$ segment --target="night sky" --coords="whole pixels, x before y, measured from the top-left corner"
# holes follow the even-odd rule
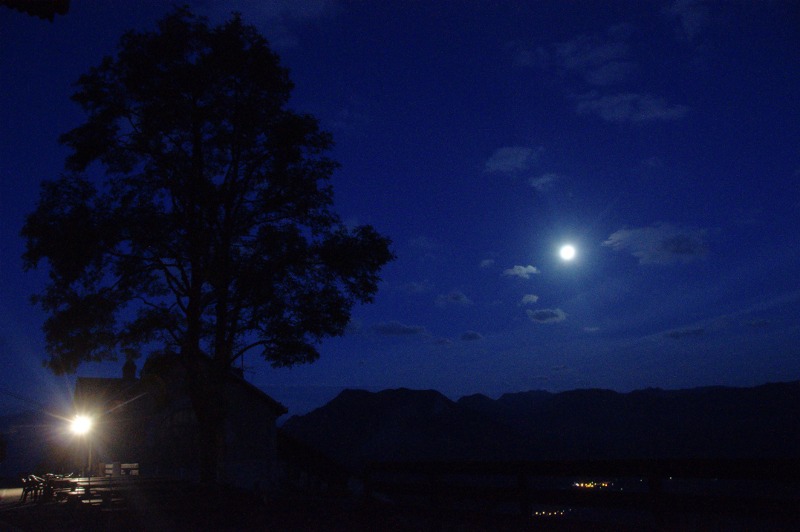
[[[343,165],[333,179],[336,210],[348,224],[371,224],[392,239],[397,260],[386,267],[375,303],[357,308],[346,336],[323,342],[320,361],[312,365],[274,371],[252,354],[245,359],[245,376],[298,414],[323,403],[344,388],[435,388],[452,397],[541,389],[555,391],[592,387],[626,391],[648,387],[681,388],[710,385],[745,386],[800,379],[800,17],[796,1],[462,2],[209,1],[188,3],[217,24],[237,9],[270,40],[296,85],[290,107],[316,115],[337,142],[331,155]],[[40,181],[60,174],[67,152],[56,139],[85,119],[69,98],[78,77],[113,51],[126,29],[150,30],[170,8],[165,1],[72,1],[69,13],[50,22],[0,7],[0,413],[68,398],[74,377],[53,377],[44,368],[43,314],[27,300],[45,285],[47,270],[22,272],[20,226],[37,201]],[[122,362],[83,365],[80,375],[120,376]],[[558,249],[567,242],[577,249],[573,261],[561,260]]]

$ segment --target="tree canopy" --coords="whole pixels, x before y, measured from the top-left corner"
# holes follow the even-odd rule
[[[43,182],[39,202],[24,224],[26,269],[47,261],[50,281],[33,300],[48,313],[44,328],[48,355],[47,366],[57,373],[74,372],[82,362],[134,358],[149,353],[172,353],[182,362],[190,381],[208,373],[218,379],[244,353],[255,348],[274,367],[315,361],[322,338],[343,334],[354,305],[371,301],[378,288],[380,268],[393,259],[389,240],[370,226],[346,227],[334,212],[330,179],[338,164],[326,155],[332,145],[331,134],[321,130],[315,117],[288,109],[292,85],[287,71],[256,29],[236,16],[216,27],[182,7],[160,21],[156,31],[125,33],[116,53],[79,78],[73,99],[87,114],[86,122],[60,137],[70,151],[63,176]]]

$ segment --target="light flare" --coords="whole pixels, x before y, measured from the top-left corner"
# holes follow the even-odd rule
[[[80,435],[87,434],[91,430],[93,423],[92,419],[85,415],[76,415],[71,422],[70,426],[70,430],[75,434]]]

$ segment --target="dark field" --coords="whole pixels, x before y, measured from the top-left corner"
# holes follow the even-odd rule
[[[526,523],[517,516],[501,516],[448,512],[430,512],[376,503],[369,505],[360,500],[348,498],[319,498],[286,496],[262,499],[249,494],[194,486],[183,486],[178,490],[172,489],[137,493],[126,500],[116,500],[106,505],[99,501],[70,504],[66,502],[11,504],[0,510],[0,530],[128,531],[235,530],[265,530],[288,531],[338,530],[342,531],[377,530],[524,530]]]
[[[134,490],[104,503],[99,498],[91,501],[28,502],[23,505],[7,497],[0,511],[0,530],[131,531],[234,530],[310,531],[319,530],[346,531],[375,530],[402,531],[439,530],[454,531],[509,530],[797,530],[800,523],[794,518],[742,514],[732,515],[699,512],[661,515],[657,518],[649,509],[632,510],[576,509],[544,515],[543,508],[534,508],[540,515],[521,516],[513,511],[504,512],[481,505],[443,508],[435,512],[428,506],[406,505],[374,501],[368,503],[359,497],[316,497],[289,495],[261,498],[249,493],[182,483],[167,483]]]

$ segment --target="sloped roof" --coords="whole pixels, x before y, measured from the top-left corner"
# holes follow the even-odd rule
[[[146,393],[138,379],[107,378],[87,377],[78,377],[76,381],[74,400],[76,408],[81,411],[113,408],[119,404],[127,402]]]
[[[81,410],[94,409],[108,409],[127,402],[131,402],[137,398],[147,394],[147,388],[144,382],[138,379],[86,377],[78,377],[76,381],[74,400],[77,409]],[[239,387],[251,400],[262,402],[274,412],[277,418],[289,411],[285,406],[271,397],[262,390],[234,374],[229,374],[227,381],[232,385]]]
[[[284,405],[274,399],[259,388],[248,382],[243,378],[233,373],[231,373],[228,378],[228,382],[239,386],[250,396],[255,400],[266,403],[275,413],[277,418],[289,411]]]

